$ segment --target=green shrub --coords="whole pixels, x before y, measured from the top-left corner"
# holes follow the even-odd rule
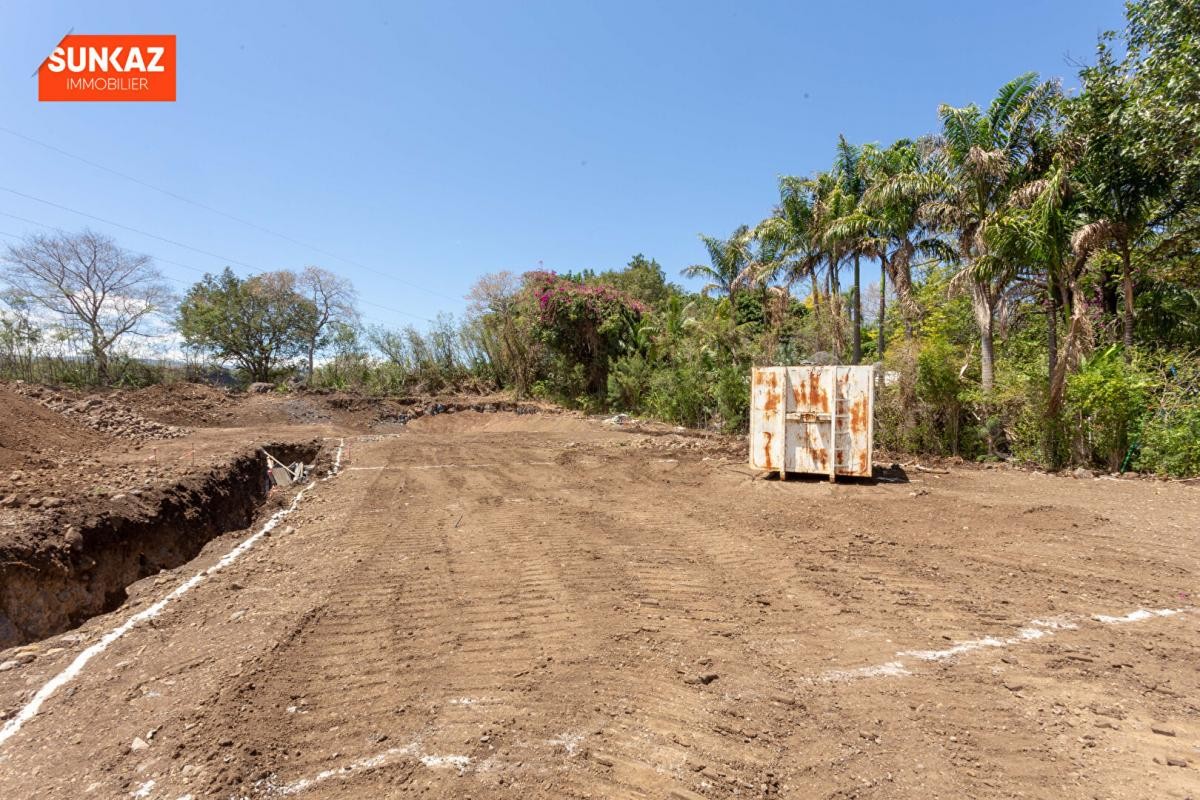
[[[627,356],[623,356],[612,364],[607,379],[607,396],[609,405],[615,410],[628,411],[639,411],[649,391],[653,369],[645,357],[639,353]]]
[[[1121,469],[1130,445],[1131,437],[1146,409],[1150,378],[1131,364],[1126,363],[1121,347],[1113,345],[1092,355],[1081,364],[1079,371],[1068,378],[1066,392],[1066,416],[1072,430],[1077,460],[1098,465],[1110,471]]]
[[[1147,420],[1142,429],[1139,455],[1135,463],[1138,469],[1160,474],[1180,477],[1200,474],[1200,401],[1193,400],[1193,405],[1156,414]]]
[[[1147,415],[1142,424],[1139,440],[1140,449],[1135,464],[1137,469],[1177,477],[1200,475],[1200,365],[1191,359],[1180,364],[1166,363],[1157,373],[1156,383],[1161,387],[1158,399],[1157,409]]]

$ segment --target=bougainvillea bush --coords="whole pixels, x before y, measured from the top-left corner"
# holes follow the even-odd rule
[[[588,398],[604,398],[610,362],[633,348],[637,324],[649,308],[629,295],[606,285],[588,285],[547,271],[537,271],[524,274],[524,290],[527,310],[536,320],[537,334],[553,359],[548,374],[542,385],[545,393],[587,403]]]

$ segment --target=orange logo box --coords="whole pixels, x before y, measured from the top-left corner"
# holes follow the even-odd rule
[[[176,101],[176,35],[68,35],[55,49],[38,70],[39,101]]]

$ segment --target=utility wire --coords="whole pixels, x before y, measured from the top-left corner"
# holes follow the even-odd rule
[[[0,125],[0,131],[121,178],[172,198],[299,246],[352,265],[371,273],[384,277],[444,299],[455,301],[459,299],[436,291],[353,260],[344,257],[229,213],[142,180],[135,177]]]
[[[425,322],[434,322],[436,321],[416,314],[358,298],[357,302],[387,311],[416,319]],[[173,265],[180,268],[205,275],[211,274],[211,271],[168,259],[149,253],[143,253],[154,260]],[[30,224],[65,233],[61,228],[7,212],[0,211],[1,215]],[[167,279],[186,285],[188,282],[167,276]],[[5,233],[2,234],[18,240],[24,238],[14,234]],[[263,271],[256,267],[238,262],[232,262],[253,269]],[[376,318],[377,323],[383,321]]]
[[[21,192],[1,185],[0,189],[14,195],[81,216],[128,231],[211,257],[231,264],[235,264],[252,270],[265,271],[260,268],[250,264],[164,237],[110,220],[71,208],[61,204]]]

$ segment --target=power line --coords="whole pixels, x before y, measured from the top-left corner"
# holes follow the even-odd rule
[[[387,311],[416,319],[425,322],[432,323],[436,321],[416,314],[358,298],[357,302]],[[211,271],[168,259],[149,253],[142,253],[152,259],[204,275],[212,274]],[[0,211],[1,215],[30,224],[65,233],[61,228],[7,212]],[[163,276],[167,279],[187,286],[187,282],[170,276]],[[24,238],[19,235],[8,233],[2,234],[18,240]],[[233,262],[252,269],[259,269],[250,265]],[[377,323],[383,321],[376,318]]]
[[[344,257],[229,213],[163,188],[99,163],[0,125],[0,131],[134,183],[172,198],[299,246],[352,265],[369,272],[439,297],[457,302],[459,299],[433,290],[421,285],[373,268],[360,262]]]
[[[8,187],[0,186],[0,190],[5,191],[17,196],[72,213],[137,234],[141,235],[233,264],[253,270],[266,271],[251,264],[230,258],[145,231],[68,207],[64,205],[15,190]]]

